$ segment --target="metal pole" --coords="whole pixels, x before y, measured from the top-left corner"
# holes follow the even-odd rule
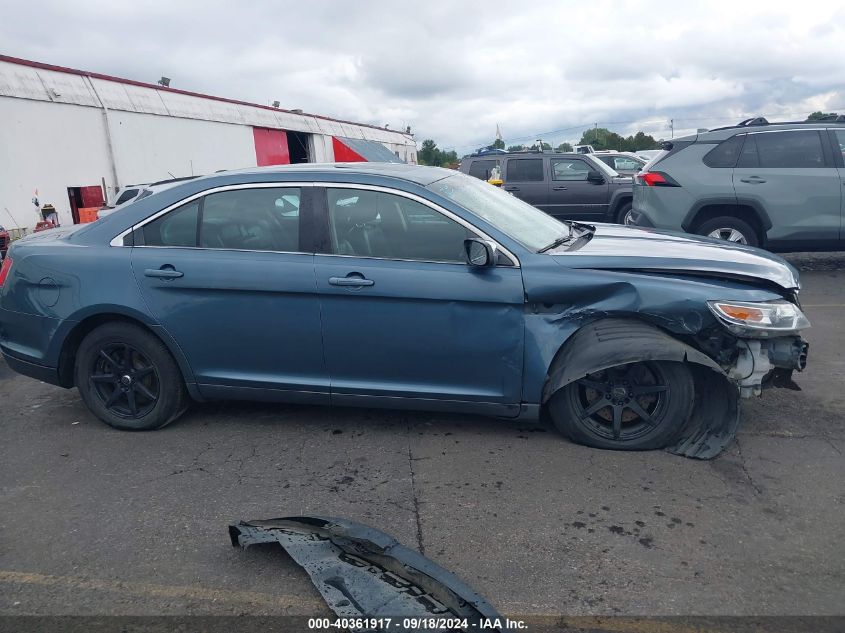
[[[117,192],[119,188],[118,173],[113,143],[108,109],[98,93],[94,84],[89,76],[85,75],[89,85],[100,104],[103,111],[107,144],[107,152],[114,182],[114,191]],[[108,204],[108,199],[105,203]]]

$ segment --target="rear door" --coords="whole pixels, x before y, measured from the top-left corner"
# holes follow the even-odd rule
[[[748,132],[738,162],[733,174],[733,182],[738,202],[749,201],[767,212],[772,225],[767,234],[768,242],[774,247],[821,249],[837,245],[840,231],[842,186],[823,129],[803,129],[799,130]]]
[[[521,158],[506,158],[504,181],[504,189],[526,202],[544,211],[548,211],[549,193],[549,186],[545,166],[548,162],[546,157],[540,156]]]
[[[845,242],[845,129],[834,129],[829,131],[829,137],[831,140],[834,162],[835,163],[839,174],[841,198],[840,208],[841,212],[840,218],[840,249]]]
[[[551,157],[550,162],[551,182],[547,212],[556,217],[571,219],[600,221],[604,220],[608,210],[609,184],[606,179],[601,183],[587,181],[589,172],[598,169],[585,159],[574,157]]]
[[[319,303],[315,290],[313,254],[300,247],[313,187],[264,186],[239,186],[192,199],[151,221],[133,233],[132,265],[134,274],[152,314],[182,348],[203,395],[329,403],[328,377],[323,360]]]

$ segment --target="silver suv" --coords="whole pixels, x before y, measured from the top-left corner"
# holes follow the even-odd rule
[[[683,231],[765,248],[778,252],[845,249],[842,225],[845,206],[845,116],[795,123],[771,123],[761,118],[745,120],[736,126],[717,129],[665,143],[663,152],[656,157],[634,178],[633,203],[630,223],[640,226]]]

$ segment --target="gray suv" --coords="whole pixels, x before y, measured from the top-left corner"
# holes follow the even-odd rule
[[[845,249],[842,221],[845,208],[845,117],[793,123],[770,123],[763,118],[750,119],[732,127],[717,129],[665,143],[663,152],[652,160],[635,178],[633,204],[630,223],[640,226],[684,231],[764,248],[779,252]]]
[[[632,179],[628,176],[623,176],[590,154],[522,152],[509,153],[499,153],[465,157],[460,163],[460,171],[483,180],[489,180],[497,167],[500,171],[504,189],[524,201],[557,218],[603,222],[625,223],[630,214],[632,199]]]

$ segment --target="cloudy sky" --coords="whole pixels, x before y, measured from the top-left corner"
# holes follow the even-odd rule
[[[628,134],[641,129],[659,138],[670,137],[669,120],[673,118],[676,137],[697,128],[728,124],[758,114],[776,118],[803,118],[813,110],[845,110],[845,9],[841,2],[660,2],[640,1],[472,2],[284,1],[156,0],[125,2],[117,0],[3,1],[0,25],[0,53],[150,82],[166,74],[174,87],[266,104],[278,99],[284,107],[396,128],[411,125],[418,141],[433,137],[440,147],[465,152],[492,141],[497,122],[507,142],[576,140],[593,123]]]

